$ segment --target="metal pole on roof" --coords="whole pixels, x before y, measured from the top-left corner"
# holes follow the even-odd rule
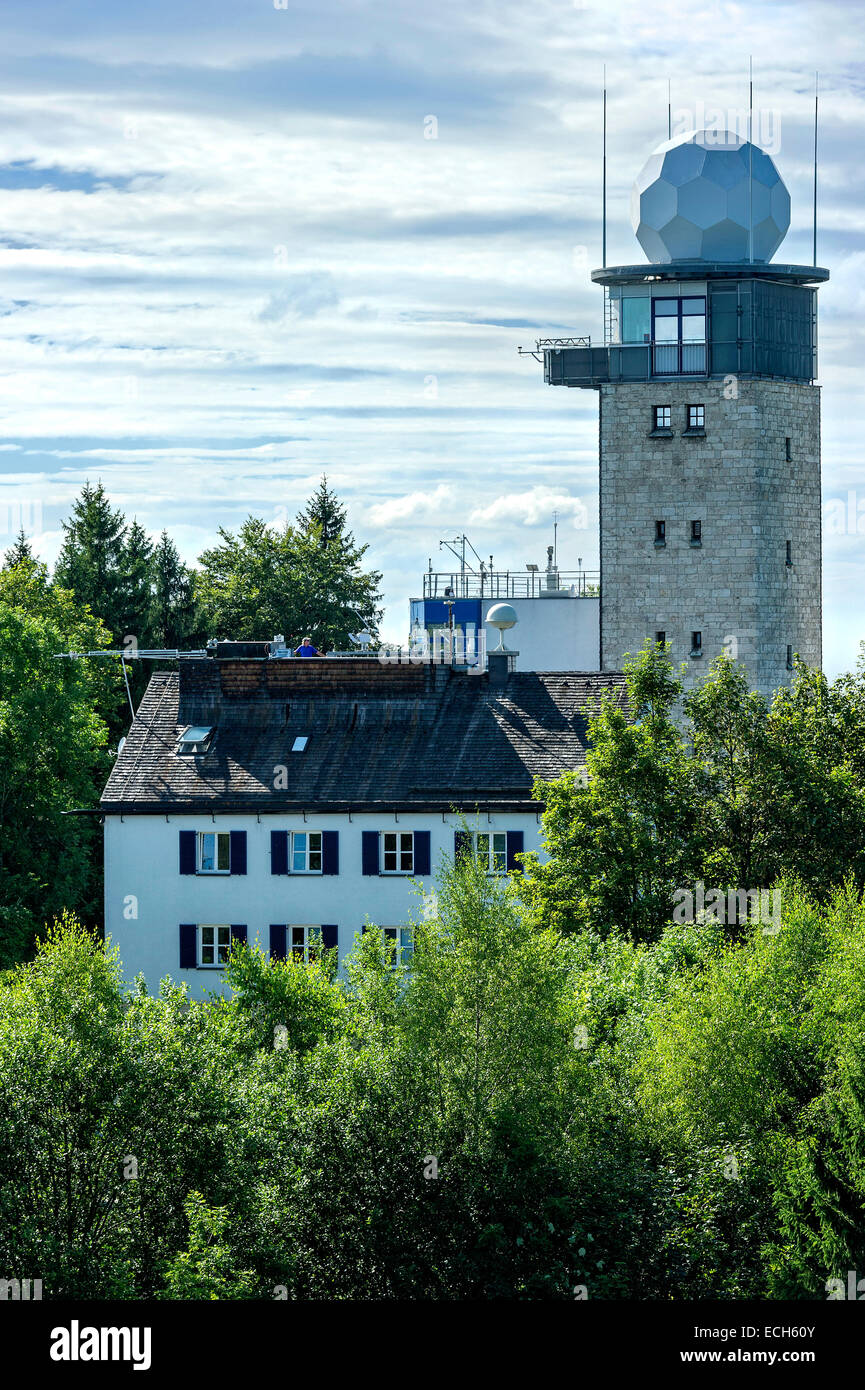
[[[131,716],[134,723],[135,718],[135,710],[133,705],[126,666],[126,660],[122,658],[121,663]]]
[[[607,100],[606,77],[606,66],[604,63],[603,72],[603,91],[602,154],[602,266],[606,268],[606,232],[607,214],[606,209],[607,159],[606,155],[607,133]]]
[[[749,107],[748,130],[749,154],[749,195],[748,199],[749,217],[749,262],[753,262],[753,181],[752,177],[753,149],[752,135],[753,125],[753,94],[752,57],[749,56]]]
[[[815,71],[814,123],[814,139],[813,144],[814,148],[813,165],[813,266],[817,267],[817,190],[818,168],[818,97],[819,73]]]

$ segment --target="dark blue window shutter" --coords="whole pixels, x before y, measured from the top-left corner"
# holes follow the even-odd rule
[[[339,875],[339,831],[323,831],[322,836],[322,874],[327,875]]]
[[[415,831],[413,839],[414,845],[414,873],[420,876],[431,875],[431,833],[427,831]]]
[[[233,924],[230,929],[232,945],[239,943],[245,944],[247,940],[247,925],[237,925]]]
[[[245,875],[247,871],[247,831],[230,831],[230,874]]]
[[[180,830],[179,835],[179,874],[196,874],[196,831]]]
[[[195,969],[197,965],[197,924],[179,924],[179,965],[181,969]]]
[[[379,833],[375,831],[362,831],[362,874],[367,875],[379,875]]]
[[[472,845],[472,837],[470,832],[459,830],[454,832],[454,854],[455,860],[459,860],[463,856],[471,853]]]
[[[270,924],[270,953],[271,959],[278,960],[286,960],[287,938],[287,928],[286,924]]]
[[[506,867],[509,872],[520,868],[516,861],[515,855],[523,853],[524,841],[524,834],[522,830],[507,831],[506,850]]]
[[[288,831],[271,831],[271,875],[284,875],[288,873]]]
[[[321,928],[322,938],[322,944],[324,949],[332,949],[338,947],[338,926],[322,924]]]

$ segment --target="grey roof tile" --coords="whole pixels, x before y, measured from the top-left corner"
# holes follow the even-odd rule
[[[101,811],[156,812],[208,810],[361,809],[381,806],[443,808],[493,803],[513,806],[530,805],[534,777],[552,778],[585,762],[588,717],[597,711],[606,693],[624,708],[627,690],[621,673],[513,672],[501,686],[490,685],[488,677],[429,666],[395,667],[368,660],[289,662],[206,659],[180,661],[178,670],[153,674],[100,801]],[[178,732],[188,724],[215,725],[216,732],[205,755],[178,758],[174,753]],[[290,752],[298,734],[309,737],[305,752]]]

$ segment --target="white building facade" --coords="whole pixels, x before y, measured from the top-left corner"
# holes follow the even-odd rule
[[[503,875],[517,866],[517,854],[539,848],[540,810],[519,814],[386,813],[281,815],[108,815],[105,822],[105,887],[106,933],[119,949],[125,980],[142,974],[151,993],[166,975],[188,985],[191,998],[222,990],[225,955],[233,938],[248,941],[276,958],[307,958],[318,949],[336,948],[340,967],[367,922],[384,927],[400,950],[410,949],[409,921],[429,909],[435,875],[443,860],[452,860],[466,830],[492,873]]]
[[[194,999],[225,991],[225,961],[234,941],[255,944],[276,961],[334,950],[340,969],[367,923],[382,927],[401,956],[411,950],[410,922],[430,910],[438,868],[466,848],[466,834],[492,876],[518,872],[522,853],[540,851],[541,804],[533,795],[534,778],[549,779],[584,763],[587,719],[605,693],[623,699],[622,677],[511,672],[501,660],[482,675],[416,662],[402,666],[366,658],[278,661],[267,658],[265,644],[223,644],[219,656],[178,662],[179,670],[154,674],[103,794],[106,940],[118,948],[126,982],[142,975],[151,993],[165,976],[186,984]]]

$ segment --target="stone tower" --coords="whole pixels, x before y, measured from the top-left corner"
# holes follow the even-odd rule
[[[600,669],[616,670],[649,639],[668,642],[674,663],[688,663],[688,684],[693,684],[723,649],[744,662],[752,685],[769,695],[788,678],[796,652],[811,666],[821,664],[821,518],[819,389],[816,380],[816,285],[829,277],[825,269],[769,263],[789,226],[789,196],[768,154],[728,132],[697,131],[665,143],[652,155],[633,188],[632,221],[650,264],[598,269],[591,276],[605,291],[604,346],[582,337],[539,342],[548,384],[596,389],[599,394],[599,483],[601,602]]]

